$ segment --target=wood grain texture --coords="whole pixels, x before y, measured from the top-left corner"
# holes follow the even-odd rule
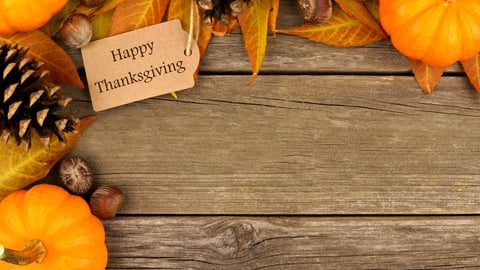
[[[128,196],[123,213],[136,214],[478,214],[480,199],[479,171],[480,131],[478,123],[480,112],[478,95],[464,77],[444,77],[433,95],[423,95],[412,77],[374,76],[261,76],[253,86],[246,86],[250,76],[202,76],[194,89],[178,93],[178,101],[166,95],[98,113],[98,119],[86,133],[72,154],[92,160],[99,182],[119,185]],[[89,111],[88,98],[77,97],[72,106]]]
[[[480,236],[478,230],[480,219],[476,217],[358,218],[280,217],[146,217],[142,219],[126,217],[122,217],[106,223],[108,233],[107,238],[110,254],[108,269],[198,269],[206,270],[256,269],[480,269]]]

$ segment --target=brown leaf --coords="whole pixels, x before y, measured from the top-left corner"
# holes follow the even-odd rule
[[[476,56],[470,59],[461,62],[462,65],[464,70],[470,81],[477,91],[478,92],[480,93],[480,54],[477,54]]]
[[[6,39],[1,37],[0,36],[0,41],[6,43],[10,43],[14,42],[23,47],[25,46],[29,47],[28,57],[35,58],[44,63],[43,68],[50,71],[50,75],[47,79],[57,84],[65,84],[74,85],[83,89],[84,85],[79,76],[76,68],[70,56],[50,38],[40,30],[33,31],[22,33],[20,32]]]
[[[112,27],[109,35],[114,35],[137,29],[159,23],[161,22],[169,2],[168,0],[124,0],[121,4],[116,7],[112,19]]]
[[[360,22],[344,12],[338,5],[334,4],[332,16],[329,21],[319,25],[306,24],[288,29],[281,30],[277,30],[278,32],[301,36],[311,40],[337,46],[360,46],[381,40],[383,37]]]
[[[433,92],[443,73],[444,67],[439,67],[431,66],[422,62],[421,60],[409,59],[410,64],[416,80],[419,85],[422,89],[424,93],[429,94]]]
[[[245,3],[242,11],[238,16],[238,18],[245,44],[251,64],[253,73],[250,84],[256,79],[264,58],[267,42],[267,38],[269,22],[271,21],[270,16],[273,16],[272,12],[274,3],[277,0],[264,0],[262,1],[250,1],[250,5],[248,7]]]
[[[361,0],[335,0],[339,5],[345,12],[365,25],[369,28],[377,33],[385,39],[388,39],[388,36],[378,22],[372,15],[366,5],[365,1]],[[378,9],[378,2],[377,4],[377,11]]]
[[[59,161],[63,156],[73,148],[89,125],[95,120],[95,116],[81,119],[78,128],[79,134],[70,133],[66,133],[67,142],[63,146],[54,135],[49,150],[43,148],[37,133],[32,128],[31,149],[27,152],[22,148],[16,145],[15,141],[11,140],[6,144],[0,143],[0,199],[15,190],[20,189],[46,176],[55,163]]]

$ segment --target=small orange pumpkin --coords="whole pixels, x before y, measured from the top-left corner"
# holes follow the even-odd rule
[[[0,269],[5,270],[35,269],[96,270],[105,269],[107,262],[107,249],[105,243],[105,235],[103,226],[99,219],[92,215],[87,203],[79,196],[71,195],[59,187],[47,184],[41,184],[33,187],[29,191],[21,190],[11,193],[0,202],[0,260]]]
[[[447,66],[459,61],[470,59],[480,52],[480,1],[474,0],[380,0],[379,12],[382,26],[390,34],[393,45],[403,54],[411,58],[420,60],[432,66]]]
[[[27,31],[31,31],[39,28],[45,24],[51,19],[53,15],[60,11],[64,7],[68,0],[0,0],[0,36],[8,36],[13,34],[18,31],[26,32]]]

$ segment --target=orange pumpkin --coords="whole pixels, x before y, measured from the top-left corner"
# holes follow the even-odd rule
[[[62,188],[46,184],[42,184],[32,187],[29,191],[21,190],[11,193],[0,202],[0,260],[0,269],[5,270],[35,269],[96,270],[105,269],[107,262],[107,251],[105,243],[105,235],[102,223],[91,213],[87,203],[80,197],[68,193]]]
[[[459,61],[470,59],[480,52],[480,1],[476,0],[380,0],[379,8],[381,23],[386,32],[390,34],[393,45],[403,54],[411,58],[420,60],[432,66],[447,66]]]
[[[0,36],[7,36],[13,34],[18,31],[26,32],[27,31],[31,31],[39,28],[45,24],[51,19],[53,15],[60,11],[67,2],[67,0],[0,0]]]

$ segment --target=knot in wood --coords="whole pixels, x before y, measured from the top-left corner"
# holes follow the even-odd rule
[[[228,220],[223,222],[214,224],[212,231],[217,236],[213,236],[216,238],[215,244],[218,249],[218,253],[230,258],[235,258],[244,256],[252,247],[257,241],[257,232],[255,228],[251,223],[243,221]]]

